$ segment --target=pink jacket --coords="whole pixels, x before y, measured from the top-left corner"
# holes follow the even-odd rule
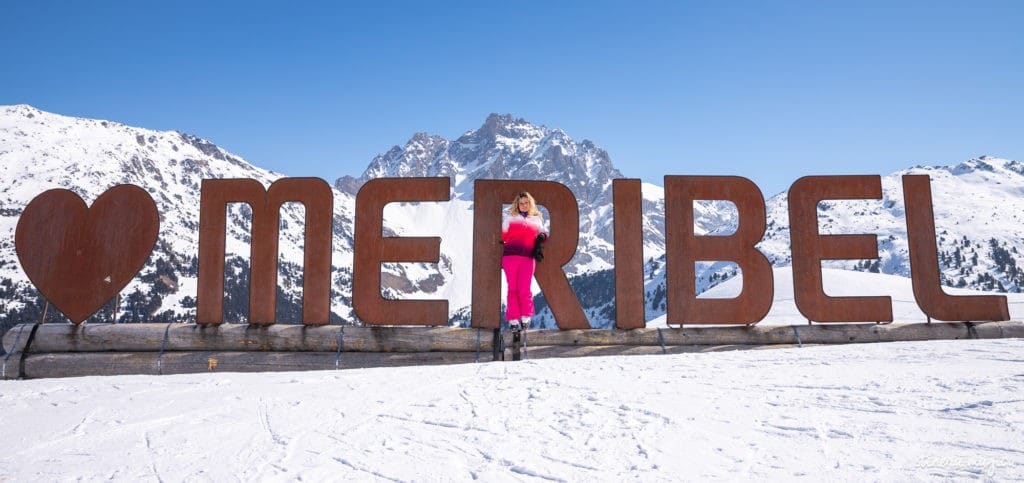
[[[543,219],[539,215],[523,216],[519,214],[515,215],[504,212],[502,223],[502,240],[504,245],[503,256],[514,255],[532,257],[536,236],[542,233],[547,236],[548,232],[544,225]]]

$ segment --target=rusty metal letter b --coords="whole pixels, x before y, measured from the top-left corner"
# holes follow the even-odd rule
[[[762,193],[755,184],[746,178],[731,176],[665,176],[665,196],[667,319],[669,324],[751,324],[762,320],[771,308],[773,297],[773,276],[771,263],[755,246],[762,238],[766,228],[765,203]],[[695,265],[696,261],[731,261],[736,263],[742,271],[742,289],[738,297],[727,299],[700,299],[696,297]],[[734,234],[726,236],[696,236],[694,228],[694,204],[695,200],[727,200],[734,203],[738,212],[738,226]]]

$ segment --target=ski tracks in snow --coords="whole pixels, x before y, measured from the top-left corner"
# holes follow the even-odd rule
[[[0,382],[0,429],[10,450],[0,456],[0,480],[187,480],[584,481],[815,478],[896,480],[919,479],[1021,479],[1024,462],[1024,401],[1019,392],[1024,383],[1024,342],[1017,340],[903,343],[740,352],[596,358],[302,373],[216,374]]]

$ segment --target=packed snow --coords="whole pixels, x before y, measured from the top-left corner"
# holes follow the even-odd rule
[[[651,356],[629,356],[321,372],[98,377],[0,382],[0,431],[7,444],[0,458],[0,481],[94,480],[155,481],[201,480],[424,481],[652,481],[702,479],[812,479],[816,480],[1019,479],[1024,476],[1024,339],[870,344]]]
[[[624,356],[315,372],[96,377],[0,382],[0,432],[8,447],[0,457],[0,481],[76,479],[157,480],[258,480],[528,481],[740,479],[1021,479],[1024,469],[1024,339],[868,344],[649,356]],[[909,315],[910,281],[896,276],[825,270],[826,289],[833,295],[891,295],[896,314]],[[800,319],[793,305],[789,269],[775,269],[775,302],[765,324],[791,323]],[[733,296],[738,278],[714,288],[709,295]],[[1010,295],[1011,314],[1021,319],[1021,295]]]

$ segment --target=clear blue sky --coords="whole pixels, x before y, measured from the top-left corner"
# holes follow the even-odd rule
[[[295,176],[359,175],[373,156],[421,131],[453,138],[480,126],[489,112],[509,113],[538,124],[562,128],[576,140],[589,139],[607,150],[622,173],[661,184],[664,174],[734,174],[754,179],[769,197],[807,174],[886,173],[915,164],[951,164],[985,153],[1024,161],[1024,1],[747,2],[381,2],[383,6],[342,2],[20,2],[4,2],[0,23],[0,104],[26,103],[56,113],[113,120],[147,128],[181,130],[207,138],[258,165]]]

